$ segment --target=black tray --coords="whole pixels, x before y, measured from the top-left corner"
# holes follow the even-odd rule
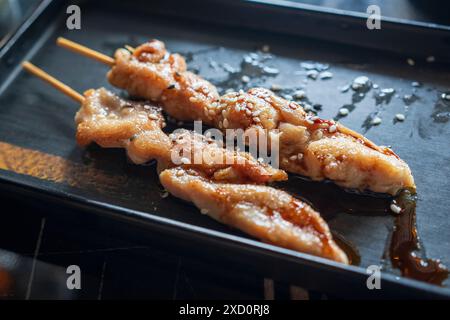
[[[332,79],[309,81],[306,88],[310,100],[323,106],[319,114],[325,118],[333,118],[341,107],[352,100],[352,92],[342,93],[338,90],[359,75],[366,75],[383,88],[394,87],[400,97],[392,97],[390,103],[376,107],[371,92],[360,102],[352,113],[341,121],[353,129],[364,131],[362,125],[367,116],[378,110],[384,120],[382,124],[367,131],[366,135],[381,145],[392,145],[395,151],[409,163],[416,179],[419,197],[417,213],[419,232],[429,257],[440,257],[445,264],[450,265],[450,220],[447,216],[450,188],[446,177],[450,176],[449,122],[435,121],[436,111],[449,112],[450,108],[438,100],[441,93],[449,89],[450,29],[443,26],[413,23],[390,19],[382,22],[382,30],[367,31],[364,16],[335,10],[325,10],[283,2],[225,1],[137,1],[127,5],[119,1],[81,1],[82,29],[77,31],[68,31],[65,25],[67,1],[43,1],[36,11],[0,51],[0,141],[4,147],[30,149],[40,151],[41,163],[25,163],[10,170],[0,170],[0,185],[5,192],[78,208],[83,212],[133,225],[138,230],[161,235],[180,245],[187,254],[198,255],[220,264],[237,263],[258,273],[312,289],[362,297],[450,297],[449,280],[441,287],[400,277],[395,269],[382,274],[382,290],[368,290],[366,286],[366,266],[380,264],[393,227],[393,218],[389,215],[356,215],[339,214],[329,219],[330,227],[356,245],[361,255],[361,266],[345,266],[326,260],[261,243],[199,214],[195,208],[172,197],[163,198],[154,166],[136,166],[128,164],[122,151],[90,147],[84,150],[75,145],[73,116],[79,106],[40,81],[21,71],[20,61],[28,59],[79,91],[102,86],[110,87],[105,80],[106,67],[55,46],[56,37],[63,36],[109,54],[125,44],[135,45],[149,38],[163,39],[171,51],[183,53],[190,57],[189,66],[198,69],[199,73],[218,84],[227,74],[212,68],[209,58],[238,67],[243,55],[269,43],[275,57],[272,61],[282,72],[275,78],[265,78],[265,85],[275,83],[291,87],[303,84],[304,75],[294,74],[301,69],[300,62],[312,60],[331,65]],[[401,95],[413,93],[413,80],[424,84],[416,90],[420,100],[410,105],[405,123],[393,123],[394,114],[405,111]],[[34,166],[54,168],[38,179],[26,168]],[[71,167],[58,176],[54,171],[60,169],[63,159],[70,161]],[[295,188],[298,178],[292,177],[286,187],[295,194]],[[435,64],[426,63],[425,58],[432,55],[436,58]],[[0,161],[0,168],[7,168],[7,156]],[[406,63],[408,57],[416,61],[414,68]],[[316,184],[307,182],[312,189],[318,188]],[[45,153],[61,158],[46,158]],[[57,176],[62,180],[52,181]]]

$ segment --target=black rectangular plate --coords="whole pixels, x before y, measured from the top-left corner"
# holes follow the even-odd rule
[[[440,287],[400,277],[393,271],[383,273],[383,290],[369,291],[366,287],[366,266],[380,264],[393,227],[393,216],[360,216],[340,214],[329,221],[330,227],[357,246],[362,258],[360,266],[345,266],[322,259],[261,243],[199,214],[194,207],[171,197],[163,198],[154,166],[130,166],[121,150],[106,150],[95,147],[81,149],[75,144],[73,118],[78,105],[39,80],[21,71],[20,61],[28,59],[80,92],[90,88],[106,87],[113,90],[105,78],[107,67],[56,47],[56,37],[63,36],[110,55],[124,44],[135,45],[150,38],[160,38],[170,50],[190,55],[189,67],[198,69],[201,75],[218,84],[227,74],[211,67],[211,60],[237,67],[245,54],[269,44],[274,58],[270,63],[281,71],[278,76],[265,79],[261,85],[268,86],[274,83],[290,88],[305,85],[310,100],[323,106],[320,117],[333,118],[341,107],[351,102],[351,92],[343,93],[338,89],[348,84],[357,76],[366,75],[382,88],[395,88],[397,93],[388,104],[377,106],[371,92],[364,98],[350,115],[341,121],[352,129],[363,131],[362,125],[367,116],[378,108],[383,121],[380,126],[372,128],[365,134],[380,145],[390,145],[410,165],[416,179],[419,196],[417,218],[420,235],[428,256],[441,258],[445,264],[450,265],[450,220],[447,216],[450,199],[450,151],[449,146],[450,122],[433,120],[437,112],[450,112],[450,107],[438,103],[440,94],[449,90],[450,78],[448,59],[450,30],[446,27],[386,20],[379,34],[366,30],[364,16],[291,5],[248,1],[136,1],[131,4],[118,1],[81,1],[82,23],[81,30],[68,31],[65,25],[67,1],[43,1],[41,5],[0,52],[0,142],[60,157],[87,172],[75,176],[76,171],[66,170],[61,183],[1,169],[0,181],[3,191],[32,196],[43,201],[52,201],[139,226],[150,232],[161,233],[200,255],[213,255],[224,263],[241,263],[259,273],[313,289],[371,297],[450,297],[449,280]],[[300,62],[311,60],[331,65],[332,79],[303,82],[305,76],[295,73],[301,69]],[[405,111],[402,95],[413,93],[412,81],[419,81],[424,85],[416,90],[420,98]],[[408,119],[403,123],[393,124],[395,113],[406,113]],[[296,178],[292,176],[286,188],[295,193]],[[424,61],[430,54],[438,60],[432,65]],[[416,64],[413,68],[405,62],[409,58],[415,59]],[[417,45],[421,38],[427,45]]]

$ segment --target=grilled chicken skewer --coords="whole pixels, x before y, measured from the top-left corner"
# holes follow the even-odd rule
[[[241,128],[248,134],[253,131],[265,130],[280,133],[280,167],[290,172],[300,174],[315,180],[328,179],[343,187],[363,191],[367,190],[394,195],[404,188],[415,188],[414,180],[408,165],[397,156],[391,149],[378,146],[363,136],[335,122],[321,119],[307,114],[299,104],[279,97],[269,90],[255,87],[247,92],[235,92],[220,96],[212,84],[187,70],[184,58],[177,54],[168,54],[162,41],[153,40],[133,49],[118,49],[113,58],[104,55],[60,37],[57,44],[100,61],[112,67],[107,76],[112,85],[126,90],[133,96],[144,98],[159,103],[170,116],[180,120],[201,120],[207,124],[223,130]]]
[[[265,242],[337,261],[345,264],[349,263],[347,256],[336,244],[326,223],[313,208],[285,192],[261,184],[271,180],[278,180],[286,178],[282,171],[273,169],[254,160],[249,155],[221,149],[223,153],[232,152],[235,158],[244,157],[247,161],[243,168],[214,162],[198,164],[184,163],[176,165],[169,154],[179,144],[189,144],[188,153],[199,143],[204,150],[213,150],[220,153],[219,148],[215,146],[206,138],[200,139],[195,134],[184,129],[170,138],[161,129],[164,122],[159,108],[147,104],[125,101],[104,89],[86,91],[82,96],[41,70],[26,61],[22,67],[43,79],[81,103],[81,107],[76,116],[77,128],[77,142],[82,146],[95,142],[105,147],[124,147],[132,159],[136,158],[138,163],[150,159],[157,159],[161,182],[168,191],[175,196],[194,203],[202,212],[221,222],[241,230]]]

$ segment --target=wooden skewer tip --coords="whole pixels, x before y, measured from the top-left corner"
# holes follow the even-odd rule
[[[48,83],[58,90],[65,94],[76,101],[81,103],[85,100],[84,96],[52,76],[47,73],[41,69],[31,63],[27,61],[22,62],[22,67],[27,71],[37,77]]]
[[[99,52],[77,43],[62,37],[58,37],[56,41],[57,45],[92,59],[96,60],[109,66],[113,66],[115,64],[115,60],[111,57]]]

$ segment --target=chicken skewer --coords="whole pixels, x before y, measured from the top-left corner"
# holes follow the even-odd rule
[[[205,170],[214,174],[216,179],[242,181],[257,183],[263,183],[286,180],[287,176],[284,171],[275,169],[254,159],[248,153],[225,149],[199,134],[185,130],[179,130],[175,133],[168,136],[161,130],[165,125],[160,108],[143,103],[124,100],[103,88],[87,90],[83,96],[58,81],[30,63],[24,62],[24,68],[62,91],[82,105],[75,117],[77,128],[76,138],[79,145],[84,146],[94,142],[103,147],[125,148],[128,156],[134,163],[141,164],[156,159],[164,168],[176,165],[172,160],[172,150],[178,150],[186,152],[179,159],[190,167],[200,166]]]
[[[160,104],[170,116],[180,120],[201,120],[206,124],[223,130],[241,128],[248,134],[262,130],[279,133],[280,157],[280,167],[290,172],[300,174],[315,180],[331,180],[343,187],[363,191],[367,190],[394,195],[404,188],[415,188],[414,180],[408,165],[403,161],[389,148],[378,146],[363,136],[333,121],[324,120],[307,114],[300,105],[277,96],[269,90],[255,87],[247,92],[234,92],[220,96],[212,84],[187,70],[185,60],[179,54],[168,54],[163,43],[157,40],[153,40],[136,48],[118,49],[113,58],[109,57],[63,38],[58,38],[58,44],[73,51],[95,59],[112,67],[108,74],[108,80],[112,85],[127,90],[131,95],[151,100]]]
[[[228,172],[235,170],[232,165],[224,168],[221,163],[216,167],[214,163],[199,165],[184,164],[176,165],[168,158],[169,151],[173,149],[180,137],[186,142],[193,134],[184,129],[173,141],[161,129],[163,121],[159,108],[143,104],[135,104],[133,111],[127,110],[126,114],[119,114],[117,107],[133,103],[121,99],[104,89],[86,91],[84,97],[30,63],[26,62],[22,65],[26,70],[48,82],[80,103],[81,107],[76,116],[77,128],[77,140],[82,146],[94,141],[106,147],[129,147],[126,142],[138,132],[144,137],[150,135],[149,139],[142,138],[140,143],[145,151],[146,158],[157,158],[161,182],[168,191],[175,196],[193,203],[204,213],[221,222],[243,231],[263,241],[276,245],[326,258],[346,264],[349,262],[347,256],[336,244],[326,223],[313,208],[285,192],[261,184],[267,181],[256,178],[259,171],[254,167],[250,167],[255,173],[247,175],[245,180]],[[151,143],[151,147],[143,147],[148,142],[156,139],[156,143]],[[260,163],[261,169],[270,170]],[[233,179],[222,179],[228,175]],[[107,130],[111,131],[111,136],[107,135]],[[201,147],[209,148],[206,144]],[[133,117],[140,117],[139,121]],[[140,140],[135,137],[133,141]],[[235,157],[241,156],[235,153]]]

